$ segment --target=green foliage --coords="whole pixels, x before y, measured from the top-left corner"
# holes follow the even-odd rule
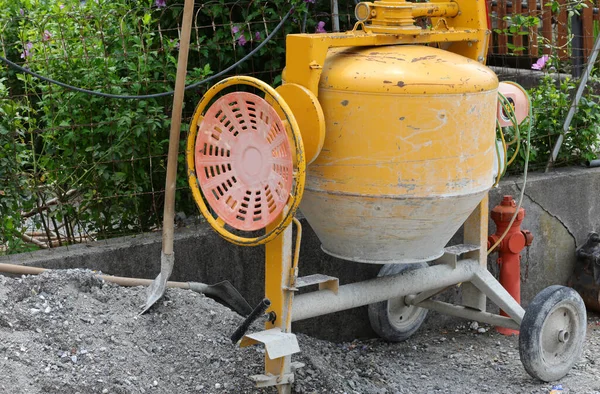
[[[552,13],[558,13],[561,7],[566,7],[568,11],[568,16],[579,15],[582,8],[588,8],[587,0],[571,0],[563,1],[554,0],[544,3],[545,6],[551,7]]]
[[[530,165],[534,168],[543,168],[548,160],[556,142],[563,129],[563,125],[572,102],[578,84],[569,78],[557,82],[551,75],[545,75],[538,86],[529,91],[532,102],[533,116],[530,156]],[[592,89],[588,89],[582,98],[569,128],[569,132],[565,137],[556,164],[561,165],[572,164],[595,159],[600,145],[600,96]],[[517,165],[512,171],[520,171],[524,161],[525,149],[520,149]],[[525,141],[528,124],[521,125],[521,140]],[[590,77],[589,86],[598,85],[598,77]],[[509,156],[512,155],[513,150],[509,150]]]
[[[507,35],[510,37],[530,35],[531,31],[537,30],[540,24],[540,20],[538,17],[521,14],[512,14],[503,18],[503,20],[507,22],[507,28],[503,29],[494,29],[494,33]],[[507,47],[511,53],[523,52],[526,48],[522,46],[517,46],[510,42],[508,42]]]
[[[11,250],[21,250],[23,246],[20,230],[21,226],[21,210],[28,210],[33,208],[33,200],[31,194],[31,179],[27,177],[26,169],[32,161],[32,153],[28,146],[30,141],[28,129],[33,123],[28,116],[28,107],[22,102],[11,100],[8,96],[7,88],[5,84],[6,78],[0,78],[0,245],[4,244]]]
[[[13,253],[31,248],[21,240],[32,224],[43,234],[62,234],[61,243],[75,241],[77,234],[90,234],[96,239],[160,227],[172,97],[144,100],[112,100],[69,91],[6,68],[0,68],[0,116],[0,244]],[[157,7],[155,0],[0,0],[0,38],[2,55],[43,75],[79,87],[116,94],[141,95],[172,90],[175,81],[178,51],[178,33],[182,11],[182,3],[167,0],[166,7]],[[195,82],[238,61],[263,40],[270,33],[294,3],[296,9],[277,37],[268,43],[252,59],[234,69],[231,74],[251,74],[273,84],[281,83],[280,75],[285,63],[285,33],[314,32],[319,20],[328,24],[329,3],[321,2],[314,4],[302,0],[240,1],[213,0],[205,2],[197,2],[189,56],[187,83]],[[204,88],[186,92],[184,118],[189,115],[203,92]],[[177,186],[187,191],[184,158],[180,154]],[[178,210],[196,212],[187,193],[177,198]],[[22,214],[27,212],[35,219],[28,222]],[[355,3],[349,1],[341,7],[352,8]],[[52,200],[58,202],[46,210],[46,204]],[[183,138],[187,124],[182,124]],[[186,142],[182,138],[180,151]]]
[[[26,75],[10,72],[11,90],[22,93],[14,101],[4,97],[0,105],[4,113],[19,114],[3,116],[1,141],[6,148],[0,157],[0,191],[1,243],[8,244],[9,249],[16,250],[13,244],[25,230],[19,213],[37,206],[44,206],[52,198],[60,202],[36,223],[45,232],[63,229],[72,241],[77,233],[90,233],[99,238],[119,234],[146,230],[160,223],[159,212],[160,204],[153,192],[164,188],[165,154],[167,150],[170,121],[169,111],[172,98],[141,100],[111,100],[62,89]],[[134,3],[126,1],[51,1],[23,0],[18,3],[0,0],[0,10],[6,2],[12,4],[9,26],[3,32],[3,41],[8,44],[8,56],[25,62],[25,66],[46,76],[84,88],[118,94],[149,94],[171,90],[174,85],[178,50],[176,39],[157,33],[157,20],[161,10],[151,7],[152,2]],[[190,70],[190,77],[199,80],[210,74],[210,66],[206,64]]]

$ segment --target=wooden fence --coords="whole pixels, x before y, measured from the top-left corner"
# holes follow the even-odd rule
[[[553,48],[558,48],[558,56],[563,60],[577,56],[587,59],[592,49],[594,41],[595,26],[600,25],[600,14],[598,10],[600,0],[585,0],[587,7],[581,8],[579,16],[575,16],[569,22],[569,7],[576,3],[572,0],[558,0],[558,11],[553,12],[550,0],[519,0],[515,1],[499,0],[487,0],[493,29],[508,29],[508,23],[504,17],[520,14],[538,17],[541,22],[538,29],[531,30],[528,35],[510,35],[494,32],[490,42],[489,55],[510,55],[525,56],[536,58],[543,54],[550,54]],[[526,48],[519,50],[511,50],[509,43],[518,48]]]

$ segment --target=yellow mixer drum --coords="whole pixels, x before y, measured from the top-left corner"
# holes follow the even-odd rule
[[[330,50],[319,84],[319,98],[326,119],[326,139],[320,155],[308,168],[306,188],[300,208],[320,239],[324,250],[331,255],[353,261],[371,263],[403,263],[433,260],[443,254],[443,248],[486,194],[493,184],[493,165],[495,158],[495,126],[498,81],[496,75],[484,65],[456,54],[435,48],[422,46],[388,46],[373,48],[356,47]]]

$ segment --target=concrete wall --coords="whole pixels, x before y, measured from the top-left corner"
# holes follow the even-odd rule
[[[552,284],[565,284],[573,269],[575,248],[585,242],[588,231],[600,229],[600,200],[597,195],[600,188],[600,169],[568,168],[548,174],[529,174],[523,205],[527,213],[522,227],[528,229],[535,235],[534,243],[524,255],[522,266],[522,297],[524,306],[543,288]],[[175,267],[171,280],[213,283],[226,279],[230,280],[253,306],[263,297],[264,253],[263,247],[245,248],[232,245],[217,236],[206,224],[177,229],[175,240]],[[160,270],[161,234],[151,233],[99,242],[15,255],[0,257],[0,262],[55,268],[67,268],[84,267],[115,275],[154,278]],[[300,276],[321,273],[339,277],[341,284],[375,277],[380,267],[375,265],[346,262],[327,255],[321,251],[318,239],[304,219],[301,251]],[[294,330],[333,340],[350,340],[356,337],[374,336],[368,322],[366,307],[294,323]],[[522,185],[521,178],[508,178],[490,193],[490,208],[498,204],[504,194],[519,195]],[[426,325],[440,325],[448,322],[449,318],[431,313]],[[459,289],[450,289],[441,298],[452,301],[458,298]],[[499,271],[493,255],[488,264],[492,272]],[[453,240],[454,244],[460,242],[461,235],[457,234]],[[495,231],[493,223],[490,223],[490,234]]]

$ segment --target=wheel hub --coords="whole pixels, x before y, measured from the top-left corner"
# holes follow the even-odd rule
[[[569,332],[564,330],[560,330],[558,334],[558,338],[559,342],[566,343],[569,339]]]
[[[556,365],[563,363],[571,356],[573,342],[569,341],[570,337],[570,332],[573,331],[575,325],[578,318],[577,311],[569,305],[563,305],[552,312],[545,323],[543,328],[541,337],[544,357],[549,364]]]

